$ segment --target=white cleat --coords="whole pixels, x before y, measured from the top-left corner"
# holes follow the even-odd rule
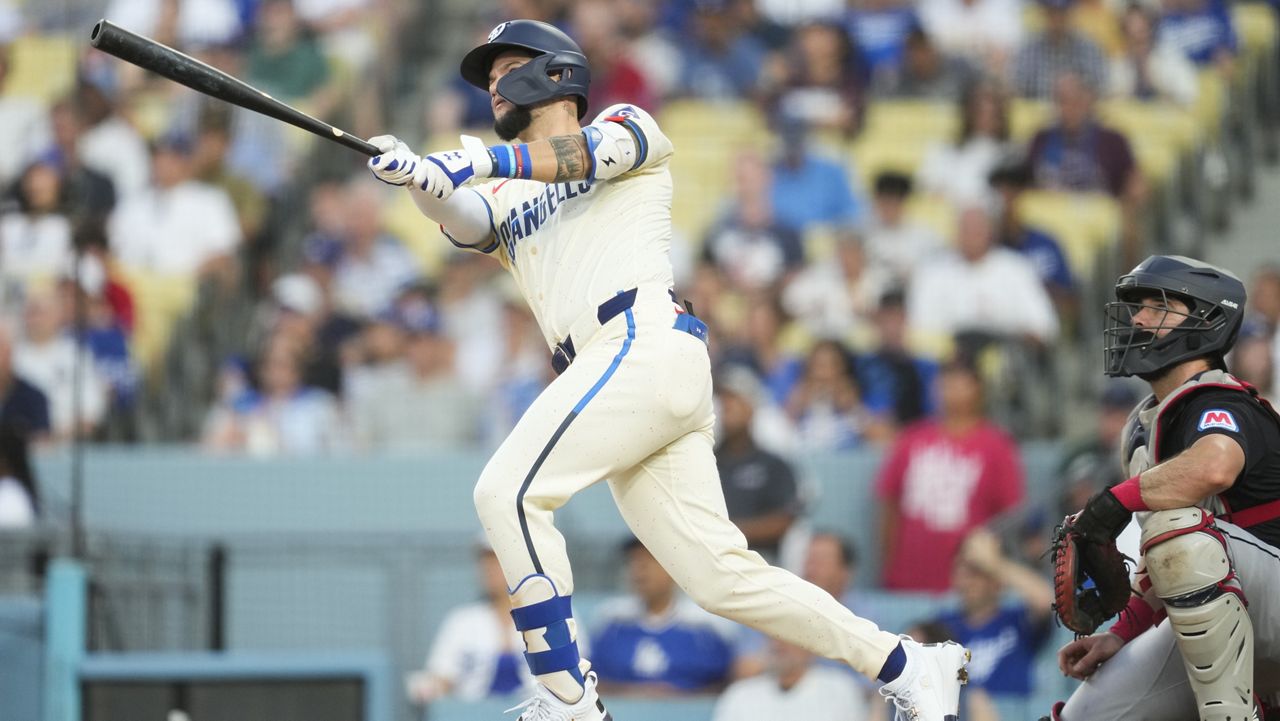
[[[514,708],[508,709],[506,713],[519,710],[521,714],[516,721],[612,721],[612,717],[607,711],[596,690],[597,678],[595,673],[587,673],[583,697],[575,704],[567,704],[541,684],[537,684],[535,696]]]
[[[907,658],[902,674],[896,679],[880,688],[881,695],[893,701],[895,708],[895,721],[958,721],[958,713],[960,689],[968,680],[966,665],[970,658],[970,652],[962,646],[953,642],[938,644],[920,644],[906,636],[901,636],[901,643]]]

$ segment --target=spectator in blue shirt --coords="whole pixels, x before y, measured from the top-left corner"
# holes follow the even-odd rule
[[[717,692],[728,682],[733,662],[732,624],[710,614],[679,593],[674,581],[641,543],[633,538],[622,547],[632,595],[608,603],[602,608],[592,643],[592,663],[601,683],[611,694],[634,693],[650,697]]]
[[[878,417],[891,420],[899,429],[932,413],[935,405],[931,392],[938,370],[938,362],[911,354],[906,344],[907,332],[905,293],[900,289],[892,289],[884,294],[873,317],[878,336],[878,347],[873,351],[860,355],[855,362],[855,370],[867,409]]]
[[[1055,305],[1060,319],[1068,321],[1076,317],[1078,310],[1078,288],[1069,263],[1058,240],[1046,231],[1025,225],[1019,216],[1018,205],[1023,192],[1031,187],[1033,180],[1029,167],[1022,163],[1011,163],[996,168],[989,176],[989,182],[1000,198],[1000,214],[997,220],[997,239],[1000,244],[1020,253],[1030,260]]]
[[[699,3],[689,26],[691,31],[683,45],[682,82],[676,94],[703,99],[731,99],[748,98],[755,95],[766,55],[766,48],[755,38],[746,32],[737,16],[729,7],[729,3],[708,2]]]
[[[1227,5],[1223,0],[1163,0],[1162,5],[1162,14],[1158,27],[1158,36],[1161,41],[1170,43],[1181,50],[1184,55],[1197,65],[1203,67],[1216,66],[1229,73],[1239,46]]]
[[[807,128],[804,123],[784,116],[780,118],[778,130],[783,143],[783,151],[773,166],[772,202],[775,221],[779,226],[802,233],[821,225],[847,228],[859,226],[864,216],[864,205],[855,194],[847,168],[837,161],[822,157],[809,149],[807,141]]]
[[[913,6],[900,0],[855,0],[845,15],[844,25],[860,56],[865,70],[873,83],[878,75],[897,72],[902,62],[908,35],[921,24]]]
[[[1015,702],[1028,699],[1032,691],[1032,673],[1036,654],[1050,637],[1053,591],[1051,584],[1031,569],[1008,558],[1001,552],[999,540],[986,529],[978,529],[967,538],[958,555],[953,571],[952,586],[961,608],[942,614],[937,620],[950,631],[950,637],[972,650],[972,660],[968,667],[970,688],[982,689],[997,702]],[[1017,598],[1010,602],[1002,602],[1006,588]]]

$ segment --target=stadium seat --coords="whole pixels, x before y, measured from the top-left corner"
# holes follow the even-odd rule
[[[877,137],[870,133],[864,133],[849,146],[853,164],[863,187],[872,187],[873,181],[877,174],[887,171],[898,171],[913,177],[921,166],[928,151],[927,140],[913,140],[905,138],[892,138],[888,139]]]
[[[1010,138],[1019,142],[1027,142],[1041,129],[1052,122],[1054,116],[1052,107],[1048,102],[1018,98],[1013,100],[1010,105]]]
[[[29,97],[48,103],[69,92],[74,85],[77,54],[80,44],[77,40],[61,35],[28,35],[17,38],[11,45],[12,66],[3,90],[3,94]]]
[[[1098,253],[1109,247],[1118,236],[1121,228],[1121,212],[1118,202],[1108,195],[1046,191],[1030,191],[1023,194],[1019,201],[1019,213],[1024,223],[1029,226],[1042,229],[1054,235],[1059,240],[1076,277],[1091,278]]]
[[[878,138],[925,142],[950,139],[958,132],[960,119],[956,107],[950,103],[931,101],[882,100],[868,106],[862,134]]]
[[[192,309],[199,281],[192,277],[181,275],[168,275],[124,267],[120,267],[121,279],[133,296],[136,316],[133,343],[135,355],[145,374],[157,367],[167,349],[175,324]]]
[[[1265,2],[1242,2],[1231,5],[1233,23],[1238,36],[1243,53],[1251,56],[1263,52],[1276,44],[1278,34],[1275,13]]]
[[[767,159],[772,153],[774,142],[766,127],[763,117],[756,107],[746,102],[712,103],[689,100],[673,102],[665,107],[658,118],[659,123],[677,150],[672,159],[672,172],[676,188],[672,206],[673,224],[699,245],[703,234],[714,221],[731,187],[734,155],[743,152],[757,152]]]

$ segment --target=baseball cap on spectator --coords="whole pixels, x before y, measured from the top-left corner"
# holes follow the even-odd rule
[[[318,232],[308,235],[303,241],[302,253],[305,261],[311,264],[329,267],[336,266],[343,254],[343,245],[341,239],[327,233]]]
[[[1039,0],[1040,4],[1047,10],[1068,10],[1074,5],[1074,0]]]
[[[759,406],[764,396],[764,388],[754,371],[744,365],[733,363],[723,367],[717,372],[713,386],[715,393],[735,395],[747,401],[754,406]]]
[[[437,335],[441,332],[442,326],[440,315],[434,307],[427,303],[410,303],[401,308],[399,312],[401,325],[405,331],[412,335]]]
[[[306,316],[316,315],[323,310],[324,303],[323,292],[317,283],[310,277],[300,273],[284,274],[272,283],[272,294],[275,301],[282,308]]]

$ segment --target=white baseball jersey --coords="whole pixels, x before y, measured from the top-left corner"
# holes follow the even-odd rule
[[[495,254],[511,273],[551,347],[565,338],[573,321],[619,292],[650,283],[670,288],[674,282],[670,259],[672,181],[668,166],[673,147],[649,114],[633,105],[618,104],[601,112],[593,122],[622,121],[638,136],[637,161],[632,171],[606,181],[579,181],[551,184],[531,180],[497,179],[472,187],[487,203],[495,229],[491,244],[478,250]]]

